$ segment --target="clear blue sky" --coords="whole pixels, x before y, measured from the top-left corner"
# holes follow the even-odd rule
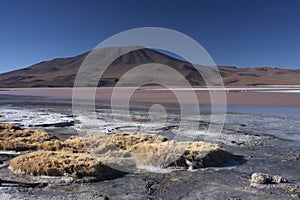
[[[48,60],[58,57],[67,57],[77,55],[89,50],[105,39],[115,34],[132,28],[152,26],[170,28],[185,33],[199,42],[210,54],[218,65],[233,65],[241,67],[275,66],[285,68],[300,68],[300,1],[296,0],[199,0],[192,1],[186,0],[182,1],[152,0],[66,0],[0,0],[0,72],[7,71],[28,66],[44,60]]]

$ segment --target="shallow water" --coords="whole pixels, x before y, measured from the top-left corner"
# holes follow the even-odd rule
[[[226,123],[231,125],[236,130],[241,130],[249,132],[268,134],[276,136],[281,138],[298,141],[300,142],[300,107],[276,106],[227,106],[228,113],[226,117]],[[242,123],[246,126],[241,126]]]

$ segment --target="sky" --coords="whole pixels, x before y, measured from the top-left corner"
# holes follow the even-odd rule
[[[68,57],[78,55],[92,49],[105,39],[120,32],[139,27],[162,27],[179,31],[193,38],[203,46],[213,59],[217,65],[227,65],[241,67],[258,67],[265,66],[300,69],[300,1],[296,0],[189,0],[182,1],[160,0],[48,0],[0,0],[0,73],[26,67],[39,62],[60,57]]]

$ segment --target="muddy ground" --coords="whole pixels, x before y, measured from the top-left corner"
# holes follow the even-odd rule
[[[48,178],[33,178],[20,175],[18,176],[11,173],[5,164],[13,156],[1,155],[2,168],[0,170],[0,179],[5,180],[16,181],[16,184],[2,182],[0,189],[0,198],[5,199],[108,199],[215,199],[299,199],[300,197],[300,146],[295,142],[281,139],[270,136],[257,135],[250,133],[235,133],[231,131],[224,131],[224,138],[226,134],[236,135],[237,141],[218,141],[224,148],[236,155],[240,156],[236,163],[231,163],[228,167],[203,169],[183,171],[175,171],[168,173],[140,172],[141,173],[124,174],[124,176],[111,180],[93,182],[89,182],[82,180],[75,181],[57,180],[47,185],[23,185],[20,183],[40,183],[45,182]],[[286,184],[256,185],[251,185],[250,177],[253,172],[261,172],[274,175],[277,174],[283,176],[290,181]],[[245,136],[254,138],[251,142],[245,143],[238,142]]]

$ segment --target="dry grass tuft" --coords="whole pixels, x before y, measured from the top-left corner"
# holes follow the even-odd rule
[[[44,142],[53,140],[56,139],[46,132],[41,130],[21,130],[9,129],[5,129],[0,132],[0,149],[5,150],[14,150],[19,151],[30,150],[34,150],[38,149],[40,145]]]
[[[4,123],[0,123],[0,131],[5,129],[9,129],[12,130],[10,129],[18,130],[21,128],[17,126],[12,124]]]
[[[102,160],[104,163],[111,164],[116,163],[120,165],[128,165],[153,166],[166,168],[167,167],[202,168],[204,167],[217,166],[224,164],[234,157],[233,155],[221,149],[217,144],[213,144],[202,142],[184,142],[168,141],[165,137],[153,134],[137,133],[123,133],[125,132],[111,135],[99,134],[90,134],[83,137],[81,139],[92,152],[102,156]]]
[[[84,145],[79,137],[72,137],[64,141],[58,140],[50,134],[42,130],[23,130],[19,127],[13,125],[7,124],[0,124],[0,150],[14,150],[16,151],[35,150],[39,149],[56,151],[58,150],[62,150],[78,152],[84,152]]]
[[[187,142],[169,141],[163,136],[152,134],[123,132],[110,135],[106,134],[89,134],[82,137],[78,137],[74,136],[64,141],[58,140],[45,131],[39,130],[22,130],[15,126],[7,124],[0,124],[0,149],[21,151],[28,150],[45,150],[19,156],[12,160],[11,164],[11,168],[21,171],[26,174],[59,176],[60,175],[77,173],[76,176],[85,176],[84,173],[94,176],[95,170],[101,165],[99,160],[89,154],[84,154],[86,145],[87,149],[101,158],[103,163],[112,166],[128,167],[143,166],[186,168],[199,168],[223,165],[233,158],[232,154],[223,150],[219,145],[203,142]],[[104,168],[100,166],[100,171]]]
[[[82,138],[80,138],[76,136],[71,136],[71,137],[64,141],[54,140],[45,142],[40,144],[39,148],[48,151],[56,151],[61,150],[75,152],[73,153],[80,152],[85,152],[85,146],[81,139]]]
[[[13,158],[10,162],[9,168],[16,173],[29,174],[35,176],[39,175],[56,176],[64,176],[69,175],[80,178],[83,177],[92,177],[103,178],[115,174],[115,170],[103,165],[98,158],[89,154],[85,153],[74,153],[58,151],[36,151]]]
[[[81,138],[87,146],[92,147],[94,151],[95,149],[93,148],[99,148],[97,152],[102,151],[100,152],[115,149],[129,150],[131,147],[137,144],[154,143],[161,143],[167,141],[167,138],[164,137],[159,135],[142,133],[137,133],[119,132],[121,133],[111,134],[112,135],[104,134],[88,134]],[[100,146],[104,143],[105,147]]]
[[[135,145],[129,150],[134,153],[136,163],[139,165],[153,166],[166,168],[167,167],[173,167],[196,168],[200,168],[214,166],[218,166],[224,164],[230,160],[233,155],[221,149],[218,145],[202,142],[183,142],[170,141],[162,143],[151,144]]]

